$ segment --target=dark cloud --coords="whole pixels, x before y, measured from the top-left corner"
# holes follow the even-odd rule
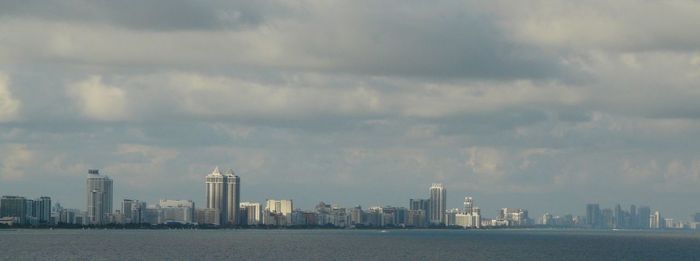
[[[31,1],[6,1],[0,4],[0,16],[13,17],[25,17],[41,19],[52,21],[62,21],[80,23],[90,23],[109,25],[136,30],[168,31],[173,30],[234,30],[243,27],[254,26],[264,21],[262,11],[266,3],[254,1],[188,1],[182,0],[162,1],[158,0],[136,1],[131,0],[123,1],[109,1],[105,0],[91,1],[76,0],[60,1],[56,0],[40,1],[29,0]]]

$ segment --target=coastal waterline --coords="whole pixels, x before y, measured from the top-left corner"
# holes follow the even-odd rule
[[[248,260],[415,260],[499,260],[508,259],[531,260],[555,259],[560,260],[694,260],[700,258],[700,233],[677,231],[589,231],[567,230],[394,230],[383,231],[379,230],[64,230],[60,229],[48,230],[19,229],[0,231],[0,260],[218,260],[225,259]]]

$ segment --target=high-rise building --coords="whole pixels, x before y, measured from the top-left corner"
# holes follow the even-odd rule
[[[121,213],[123,217],[123,223],[131,223],[135,224],[146,223],[144,217],[144,212],[146,208],[146,202],[144,202],[137,200],[128,199],[124,199],[122,203],[122,208]]]
[[[364,211],[363,211],[361,206],[358,205],[350,210],[350,216],[351,216],[350,220],[350,224],[353,225],[358,225],[363,224],[363,219]]]
[[[463,212],[464,214],[468,214],[472,213],[473,207],[474,209],[474,205],[473,198],[471,197],[465,197],[464,203],[464,207]]]
[[[692,216],[691,220],[694,222],[700,222],[700,212],[697,212]]]
[[[626,213],[622,210],[622,208],[620,204],[617,204],[614,210],[614,228],[618,228],[618,229],[627,227],[626,226],[625,221],[625,217]]]
[[[248,225],[258,225],[262,223],[262,211],[261,204],[256,202],[241,202],[240,205],[241,213],[245,213],[246,215],[245,217],[241,217],[241,219],[245,219],[245,224]]]
[[[640,206],[638,209],[638,215],[639,227],[645,229],[651,228],[650,227],[650,221],[651,211],[650,207],[646,206]]]
[[[606,208],[601,211],[602,223],[602,227],[605,228],[614,228],[615,221],[614,218],[614,214],[613,210],[609,208]]]
[[[422,217],[416,217],[412,220],[415,222],[411,225],[418,226],[425,226],[429,224],[430,218],[430,199],[410,199],[409,206],[409,210],[414,211],[413,214],[418,213],[422,215]]]
[[[601,211],[599,205],[600,204],[588,204],[586,208],[586,224],[588,225],[592,228],[601,228],[602,226],[602,220]]]
[[[161,220],[162,223],[170,223],[172,222],[184,224],[196,223],[195,203],[191,200],[160,200],[158,206],[160,210],[162,215]]]
[[[231,170],[223,176],[217,166],[212,173],[206,176],[207,195],[206,196],[207,208],[213,209],[217,209],[220,215],[218,224],[224,225],[225,224],[238,224],[238,218],[240,210],[240,178],[234,174],[233,170]]]
[[[226,201],[227,219],[228,217],[227,224],[240,224],[239,218],[240,214],[240,178],[236,175],[232,169],[230,169],[225,176],[226,180]]]
[[[659,211],[654,211],[654,212],[650,217],[650,225],[649,225],[651,229],[660,229],[664,227],[665,222],[661,215]]]
[[[93,169],[95,170],[89,170],[86,182],[86,199],[87,223],[96,225],[105,224],[107,220],[107,216],[112,213],[113,193],[113,181],[107,176],[99,174],[99,170]]]
[[[221,173],[217,166],[212,172],[212,173],[206,176],[207,195],[206,202],[206,208],[211,209],[216,209],[219,216],[216,224],[225,224],[228,219],[227,218],[226,201],[225,203],[227,192],[226,194],[225,177]],[[211,210],[206,214],[211,216]],[[207,219],[208,223],[210,221]]]
[[[430,223],[436,225],[446,225],[445,215],[446,213],[446,189],[443,184],[435,183],[430,187],[430,219]]]
[[[38,199],[34,201],[38,203],[39,204],[36,204],[38,211],[36,211],[36,215],[38,219],[39,223],[44,224],[50,223],[51,215],[51,198],[46,196],[43,196]]]
[[[505,225],[510,226],[521,226],[530,224],[529,214],[528,210],[524,209],[506,208],[501,208],[498,213],[497,220],[504,222]]]
[[[3,196],[0,200],[0,217],[13,217],[17,219],[19,223],[25,223],[27,218],[26,203],[26,198],[18,196]]]
[[[284,226],[292,223],[291,221],[293,208],[293,204],[292,200],[282,200],[266,199],[266,206],[264,211],[263,220],[264,224],[269,225],[273,225]]]
[[[637,209],[635,205],[633,203],[630,207],[629,216],[629,222],[628,226],[631,228],[639,228],[639,218],[637,213]]]

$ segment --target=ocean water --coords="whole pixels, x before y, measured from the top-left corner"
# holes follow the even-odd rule
[[[700,260],[700,233],[688,232],[620,231],[517,230],[389,230],[385,232],[377,230],[57,230],[0,230],[0,260]]]

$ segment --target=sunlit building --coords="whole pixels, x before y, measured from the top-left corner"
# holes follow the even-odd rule
[[[434,225],[446,224],[445,216],[446,212],[446,189],[443,184],[435,183],[430,187],[430,209],[429,213],[430,217],[430,223]]]
[[[93,169],[95,170],[89,170],[86,182],[86,200],[87,222],[89,224],[93,224],[98,225],[105,224],[107,220],[107,216],[111,214],[113,210],[112,206],[113,200],[113,181],[107,176],[99,174],[99,170]]]

